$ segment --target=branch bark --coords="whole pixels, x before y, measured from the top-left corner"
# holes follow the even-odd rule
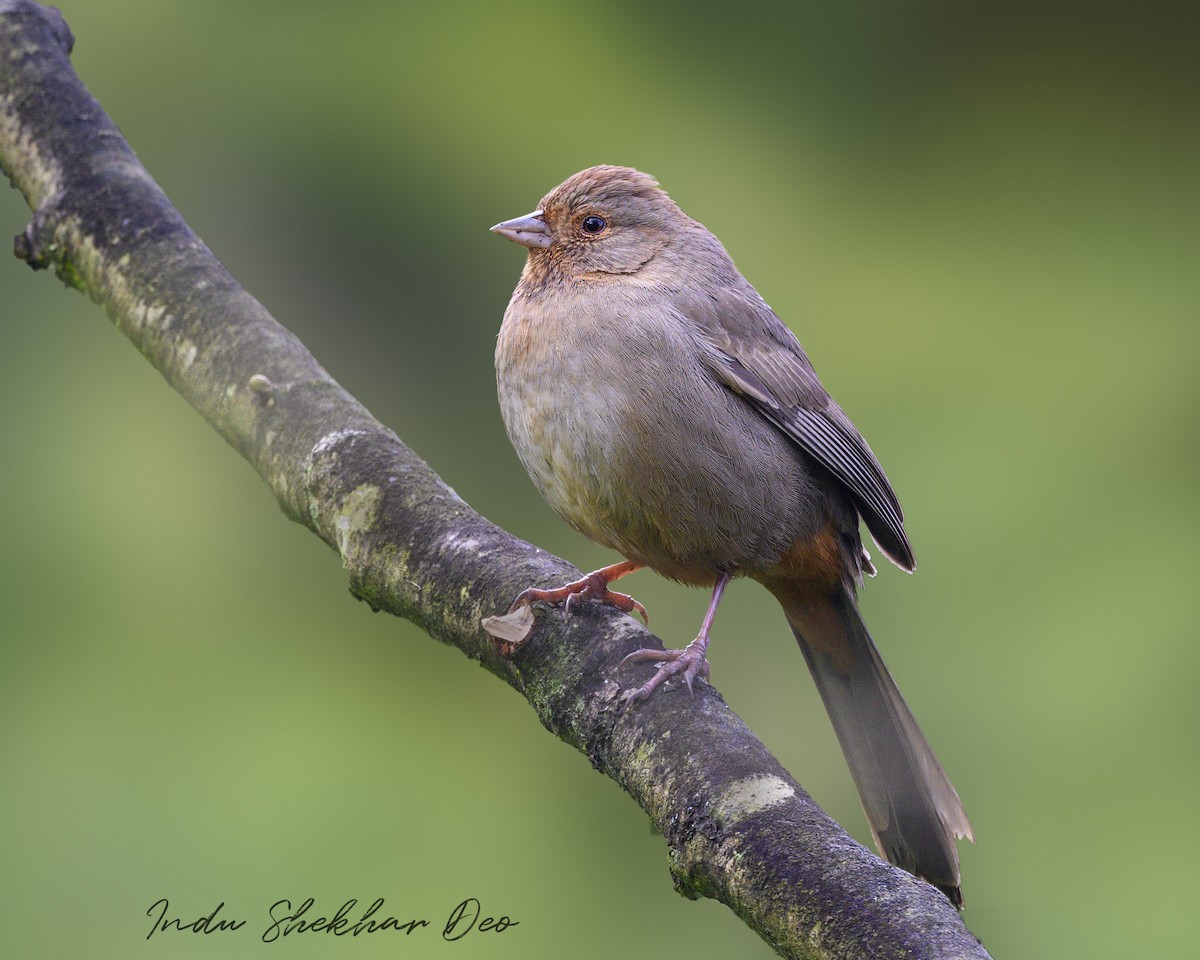
[[[264,478],[288,517],[306,526],[341,554],[354,594],[376,608],[407,618],[482,663],[526,697],[547,729],[582,752],[644,807],[667,841],[674,884],[687,897],[711,896],[727,904],[780,953],[793,958],[987,958],[942,893],[872,855],[823,813],[707,683],[699,683],[694,699],[668,690],[631,710],[619,710],[614,667],[625,653],[656,642],[632,618],[586,608],[569,620],[541,614],[527,643],[505,660],[479,624],[529,584],[558,584],[579,574],[571,565],[514,537],[471,510],[430,468],[329,376],[299,342],[244,290],[185,223],[70,66],[73,37],[58,11],[26,0],[0,0],[0,166],[34,210],[32,220],[15,241],[15,254],[35,268],[48,268],[92,298],[167,380]]]

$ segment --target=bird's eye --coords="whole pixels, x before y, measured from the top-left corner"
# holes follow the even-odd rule
[[[581,229],[586,233],[592,235],[598,234],[604,230],[607,225],[606,221],[602,217],[595,215],[590,215],[581,220]]]

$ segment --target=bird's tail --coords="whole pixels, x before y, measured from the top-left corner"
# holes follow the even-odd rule
[[[891,862],[942,889],[956,906],[962,906],[959,863],[954,838],[974,840],[973,831],[960,800],[889,673],[848,590],[839,590],[835,595],[814,601],[781,591],[777,593],[821,695],[855,781],[878,850]]]

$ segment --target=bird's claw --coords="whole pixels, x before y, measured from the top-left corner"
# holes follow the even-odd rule
[[[629,654],[621,661],[619,668],[631,663],[651,661],[657,665],[657,671],[645,684],[621,694],[621,700],[624,705],[649,698],[660,684],[671,677],[682,674],[690,694],[693,694],[693,681],[697,675],[707,678],[710,672],[709,662],[706,658],[706,644],[699,644],[699,638],[685,648],[668,650],[640,649]]]
[[[615,607],[628,615],[636,611],[648,626],[648,614],[645,607],[631,596],[608,589],[609,581],[602,571],[596,571],[559,588],[551,589],[528,588],[518,595],[510,607],[509,613],[523,605],[531,605],[535,602],[557,603],[564,602],[564,619],[569,616],[574,605],[582,600],[591,600]]]

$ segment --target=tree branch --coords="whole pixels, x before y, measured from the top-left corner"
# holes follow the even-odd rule
[[[479,623],[529,584],[556,584],[579,574],[572,566],[508,534],[471,510],[433,471],[328,375],[300,343],[245,291],[184,222],[70,66],[71,33],[58,12],[26,0],[0,0],[0,165],[35,213],[15,245],[17,256],[35,268],[52,267],[64,281],[90,295],[165,378],[263,477],[288,517],[308,527],[342,556],[354,594],[376,608],[406,617],[483,664],[526,696],[542,723],[630,793],[666,838],[675,885],[686,897],[710,896],[726,903],[784,957],[987,958],[942,893],[867,852],[821,811],[708,684],[700,683],[694,700],[674,689],[624,712],[618,706],[614,668],[624,654],[654,641],[633,619],[604,610],[586,608],[566,622],[559,616],[539,616],[531,637],[510,659],[502,659]]]

